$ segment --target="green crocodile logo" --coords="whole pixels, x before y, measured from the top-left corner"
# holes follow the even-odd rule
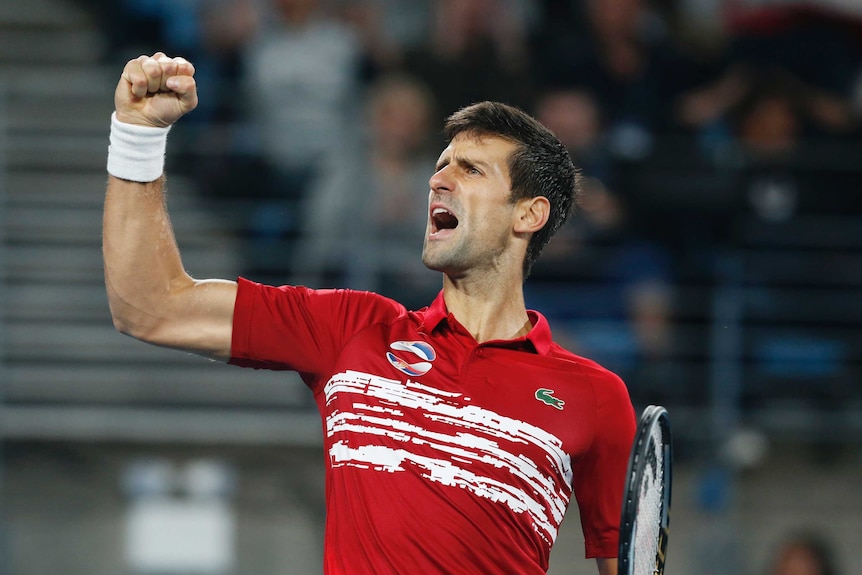
[[[550,406],[562,411],[565,402],[561,399],[553,397],[554,390],[544,388],[540,388],[535,393],[535,398]]]

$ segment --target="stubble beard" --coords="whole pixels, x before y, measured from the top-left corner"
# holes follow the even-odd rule
[[[443,273],[454,280],[467,276],[471,271],[478,271],[497,261],[504,251],[504,247],[493,244],[496,247],[471,245],[465,237],[460,237],[445,245],[434,245],[426,238],[423,248],[422,257],[423,264],[429,269]]]
[[[447,249],[443,249],[443,246],[436,245],[432,246],[427,238],[423,246],[422,257],[423,264],[428,268],[432,270],[449,274],[458,259],[454,256],[452,248]]]
[[[460,277],[476,264],[471,261],[470,251],[463,237],[449,239],[445,245],[436,244],[426,238],[423,248],[422,257],[423,264],[429,269],[443,273],[450,277]]]

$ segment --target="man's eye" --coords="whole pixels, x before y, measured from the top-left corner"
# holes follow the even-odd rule
[[[470,166],[472,167],[468,167],[467,172],[472,175],[481,175],[482,173],[478,168],[474,167]]]

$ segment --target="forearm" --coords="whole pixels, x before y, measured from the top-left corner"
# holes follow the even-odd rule
[[[618,558],[596,558],[599,575],[618,575]]]
[[[103,231],[103,253],[105,278],[110,308],[115,325],[120,331],[148,341],[153,338],[163,320],[174,316],[172,296],[193,285],[194,281],[184,271],[165,203],[164,177],[148,183],[133,182],[109,176],[104,208]]]

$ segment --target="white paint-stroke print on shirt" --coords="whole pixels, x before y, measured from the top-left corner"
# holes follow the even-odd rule
[[[334,410],[326,418],[326,436],[334,441],[329,453],[332,467],[350,466],[386,472],[404,471],[406,462],[422,469],[424,477],[444,485],[463,488],[489,500],[507,505],[513,512],[529,514],[538,533],[552,544],[571,496],[572,473],[570,457],[562,450],[562,440],[540,428],[470,404],[470,399],[459,393],[444,391],[409,380],[404,382],[355,371],[348,371],[332,377],[325,387],[327,406],[343,393],[357,396],[345,402],[353,407],[351,412]],[[565,479],[565,485],[560,485],[541,471],[533,461],[522,455],[502,448],[500,442],[515,444],[531,444],[540,448],[556,473]],[[530,487],[527,491],[478,474],[466,468],[475,462],[507,470]],[[363,443],[361,437],[382,436],[402,443],[404,447],[399,448]],[[417,411],[428,422],[431,429],[407,422],[402,418],[407,411]],[[424,454],[411,451],[415,447],[424,447]]]

